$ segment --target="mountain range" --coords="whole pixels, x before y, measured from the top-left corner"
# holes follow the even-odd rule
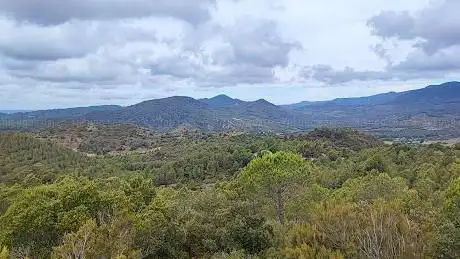
[[[48,125],[52,123],[77,122],[90,122],[110,124],[132,124],[160,131],[165,131],[181,128],[194,129],[204,131],[224,131],[241,130],[287,132],[307,130],[321,126],[343,126],[373,130],[385,128],[392,130],[400,128],[427,131],[439,130],[456,131],[460,117],[460,82],[450,82],[445,84],[429,86],[421,89],[397,93],[393,92],[358,98],[342,98],[329,101],[313,102],[304,102],[288,105],[277,106],[263,99],[250,102],[235,99],[225,95],[219,95],[212,98],[196,99],[189,97],[179,96],[150,100],[126,107],[114,105],[84,107],[24,112],[9,114],[0,114],[0,122],[4,122],[2,128],[12,128],[16,121],[29,127]]]

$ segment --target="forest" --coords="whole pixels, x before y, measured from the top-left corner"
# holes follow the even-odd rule
[[[460,145],[426,144],[388,144],[368,134],[349,129],[317,129],[309,133],[279,135],[275,134],[209,133],[190,132],[156,133],[128,126],[79,125],[45,130],[37,133],[0,132],[0,258],[67,258],[72,259],[95,258],[211,258],[219,259],[256,258],[322,258],[326,259],[355,258],[460,258]]]

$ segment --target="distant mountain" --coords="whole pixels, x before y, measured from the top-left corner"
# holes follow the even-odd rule
[[[400,104],[411,105],[417,103],[433,104],[437,103],[441,104],[451,102],[460,102],[460,82],[450,82],[439,85],[433,85],[420,89],[403,92],[391,92],[364,97],[348,98],[340,98],[329,101],[322,101],[314,102],[306,101],[294,104],[287,105],[283,105],[283,107],[293,110],[298,110],[307,109],[311,106],[370,106],[390,104]]]
[[[173,129],[177,127],[185,125],[202,129],[215,130],[216,124],[218,119],[214,116],[206,103],[194,99],[190,97],[175,96],[167,98],[151,100],[123,108],[110,111],[101,111],[89,113],[83,117],[90,121],[99,121],[109,123],[130,123],[159,130],[166,130]]]
[[[370,130],[374,132],[386,132],[381,135],[398,135],[411,136],[415,135],[432,136],[448,135],[449,136],[460,136],[460,83],[456,82],[451,82],[440,85],[430,86],[421,89],[397,93],[391,93],[368,97],[360,98],[350,98],[345,101],[341,100],[336,100],[325,102],[320,102],[302,106],[294,106],[289,110],[302,113],[306,116],[311,116],[314,126],[330,125],[351,127]]]
[[[116,110],[121,108],[121,106],[111,105],[104,105],[100,106],[81,107],[61,109],[43,110],[27,112],[21,112],[12,114],[8,117],[11,119],[26,119],[50,120],[71,119],[77,119],[83,116],[92,112],[101,111],[111,111]]]
[[[207,131],[223,131],[240,129],[247,130],[269,130],[287,128],[288,120],[292,119],[293,115],[284,109],[273,104],[265,100],[260,100],[253,102],[246,102],[221,95],[211,98],[198,100],[188,97],[178,96],[160,99],[151,100],[109,112],[105,111],[93,112],[83,116],[84,120],[94,122],[98,121],[108,123],[129,123],[162,131],[171,130],[182,127]]]
[[[273,104],[263,99],[258,100],[253,102],[246,102],[242,103],[238,109],[234,109],[235,114],[241,116],[246,116],[255,117],[260,119],[271,120],[280,122],[285,121],[290,119],[294,119],[295,115],[287,111],[281,107]]]
[[[439,85],[433,85],[426,87],[422,89],[413,90],[401,93],[389,103],[396,104],[441,104],[453,102],[457,103],[460,102],[460,82],[449,82]]]
[[[210,98],[198,99],[201,101],[207,104],[211,107],[216,107],[214,108],[233,106],[238,105],[245,102],[238,99],[234,99],[226,95],[220,95]]]
[[[11,114],[25,112],[29,112],[32,110],[0,110],[0,114]]]
[[[387,103],[392,101],[396,99],[399,95],[399,93],[394,92],[391,92],[387,93],[379,94],[367,97],[349,98],[341,98],[335,99],[335,100],[331,102],[337,105],[377,105]]]
[[[402,130],[432,134],[441,130],[451,135],[460,134],[459,128],[456,122],[460,122],[460,82],[450,82],[441,85],[431,86],[421,89],[397,93],[392,92],[365,97],[336,99],[331,101],[313,102],[305,102],[289,105],[277,106],[263,99],[251,102],[243,101],[224,95],[199,100],[188,97],[180,96],[150,100],[126,107],[114,106],[97,106],[28,112],[6,115],[0,115],[0,121],[5,121],[6,129],[12,129],[17,121],[21,129],[39,127],[45,125],[50,121],[59,123],[64,122],[87,122],[109,124],[131,124],[148,128],[159,131],[181,130],[222,131],[242,130],[288,132],[307,130],[316,127],[326,126],[359,128],[372,131],[381,130],[392,132]],[[32,120],[35,123],[24,123]]]
[[[400,94],[395,92],[390,92],[388,93],[384,93],[365,97],[345,98],[339,98],[329,101],[319,101],[315,102],[305,101],[299,103],[287,105],[283,105],[283,107],[293,110],[297,109],[301,109],[304,107],[314,105],[356,105],[354,106],[361,105],[373,105],[384,104],[392,101],[396,99]]]

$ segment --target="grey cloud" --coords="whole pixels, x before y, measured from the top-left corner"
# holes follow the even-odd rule
[[[59,27],[49,28],[41,28],[29,25],[17,26],[13,22],[4,21],[2,24],[2,30],[7,34],[0,36],[0,53],[8,57],[20,60],[38,61],[43,60],[54,60],[64,58],[83,56],[89,51],[89,39],[86,34],[86,29],[80,26],[72,26],[68,25]]]
[[[273,83],[274,79],[274,72],[272,68],[270,68],[248,64],[243,64],[230,67],[225,70],[211,74],[212,78],[213,86],[224,86],[240,84],[254,84]]]
[[[371,18],[366,24],[373,29],[373,34],[385,38],[396,37],[402,39],[413,39],[415,36],[415,18],[411,16],[408,12],[404,12],[384,11],[378,15]]]
[[[15,59],[27,61],[46,61],[64,59],[70,58],[83,57],[92,52],[96,51],[101,47],[113,44],[122,44],[126,42],[142,40],[143,41],[158,41],[154,31],[144,30],[137,28],[126,22],[93,22],[71,21],[64,24],[54,26],[42,27],[31,24],[20,24],[3,19],[0,23],[0,27],[5,34],[0,36],[0,54]]]
[[[63,87],[72,86],[72,83],[91,84],[95,83],[103,85],[118,84],[130,79],[129,77],[132,75],[131,67],[121,64],[113,63],[98,56],[94,55],[79,59],[62,60],[53,62],[42,62],[31,68],[19,70],[10,70],[9,74],[14,77],[19,78],[27,78],[39,81],[55,83],[61,83]]]
[[[39,81],[57,83],[63,83],[76,82],[84,84],[96,83],[100,84],[106,82],[112,82],[115,78],[110,75],[92,75],[62,74],[62,75],[55,73],[44,74],[25,72],[13,72],[10,74],[18,78],[26,78],[33,79]],[[62,85],[66,88],[73,88],[73,85]],[[78,86],[79,89],[85,87]]]
[[[181,53],[154,61],[150,67],[153,75],[168,75],[179,80],[188,79],[201,86],[208,87],[221,87],[240,84],[272,83],[276,80],[274,70],[278,67],[286,67],[290,64],[289,56],[292,50],[301,48],[300,44],[282,38],[278,33],[276,24],[271,21],[255,21],[241,20],[230,26],[224,27],[211,24],[200,28],[184,38],[185,45]]]
[[[436,73],[440,74],[452,72],[460,70],[460,59],[458,58],[460,55],[460,45],[458,46],[452,47],[445,49],[439,51],[433,54],[428,54],[422,51],[415,51],[409,54],[406,60],[390,68],[393,71],[411,72],[418,73],[422,75],[429,73]]]
[[[289,55],[290,51],[296,48],[301,48],[300,44],[296,42],[290,42],[283,39],[280,36],[277,32],[277,27],[274,22],[268,21],[259,24],[250,30],[246,29],[248,24],[243,21],[235,26],[236,31],[229,35],[229,41],[233,47],[234,58],[234,62],[242,62],[248,64],[255,64],[262,67],[287,66],[289,63]]]
[[[64,88],[98,85],[112,87],[117,85],[140,84],[153,88],[151,82],[157,82],[164,88],[179,82],[201,87],[220,87],[244,84],[272,83],[277,81],[275,69],[289,66],[291,51],[302,47],[298,42],[285,39],[280,35],[276,23],[270,20],[254,20],[250,19],[238,20],[235,24],[223,26],[213,22],[209,22],[195,26],[187,26],[183,23],[175,21],[179,27],[177,35],[159,36],[152,22],[159,22],[154,18],[142,18],[144,19],[108,21],[87,21],[69,20],[62,24],[43,27],[35,24],[14,22],[0,19],[0,27],[5,29],[7,36],[0,36],[0,66],[11,76],[20,80],[34,80],[38,83],[60,84]]]
[[[30,60],[26,61],[5,56],[3,57],[2,58],[2,62],[3,68],[7,70],[8,71],[13,71],[30,70],[35,69],[39,62]]]
[[[362,81],[385,80],[389,80],[392,76],[388,72],[384,71],[357,71],[353,68],[347,67],[341,70],[337,70],[327,65],[318,65],[306,68],[303,72],[303,75],[307,78],[313,79],[326,84],[331,85],[346,83],[353,81]]]
[[[224,67],[224,70],[214,73],[216,82],[223,81],[231,84],[246,83],[252,84],[263,83],[273,83],[275,80],[274,68],[279,67],[287,67],[290,62],[290,55],[291,51],[302,48],[300,43],[282,38],[275,23],[269,20],[262,21],[244,20],[240,20],[231,28],[222,28],[220,34],[224,41],[229,43],[229,46],[213,53],[212,60],[217,61],[216,64]],[[228,57],[226,59],[218,60],[222,56]]]
[[[430,54],[432,54],[442,49],[460,44],[460,19],[458,19],[458,13],[460,9],[460,1],[456,0],[445,0],[433,2],[430,6],[415,14],[410,14],[406,12],[400,12],[386,11],[368,20],[368,26],[372,28],[374,34],[384,38],[395,38],[401,40],[413,40],[417,42],[414,47],[419,48]]]
[[[367,24],[372,30],[373,34],[385,40],[390,39],[395,39],[399,41],[408,41],[413,44],[412,49],[404,59],[397,64],[391,59],[389,53],[380,43],[370,47],[374,53],[388,63],[384,71],[356,71],[350,68],[342,70],[335,70],[330,67],[311,68],[309,75],[317,80],[327,83],[342,83],[357,80],[363,81],[380,80],[404,80],[439,77],[454,73],[460,70],[460,36],[460,19],[458,19],[458,10],[460,10],[460,0],[444,0],[442,1],[434,1],[427,7],[416,13],[385,11],[369,19]]]
[[[110,0],[17,0],[0,0],[0,11],[6,15],[20,21],[24,21],[44,25],[50,25],[61,24],[71,20],[106,20],[152,16],[164,16],[177,18],[191,23],[196,24],[203,22],[209,19],[209,5],[215,1],[209,0]]]
[[[336,69],[327,65],[318,65],[305,68],[302,74],[304,78],[313,79],[328,85],[342,84],[357,81],[381,81],[400,80],[405,81],[415,79],[443,77],[447,74],[460,70],[460,59],[456,58],[460,55],[460,48],[453,48],[448,51],[439,52],[433,55],[429,55],[421,51],[411,53],[406,60],[394,65],[390,64],[383,70],[379,71],[369,70],[360,71],[349,67],[342,69]]]
[[[194,61],[189,57],[185,55],[179,55],[171,57],[164,57],[157,60],[150,66],[150,70],[152,75],[164,75],[174,77],[172,78],[184,79],[192,77],[196,77],[204,68]]]
[[[387,62],[387,64],[391,65],[392,63],[392,61],[387,49],[384,48],[382,44],[377,44],[370,47],[371,51],[377,55],[379,57]]]

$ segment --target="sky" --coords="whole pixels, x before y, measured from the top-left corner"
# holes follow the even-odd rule
[[[303,101],[327,100],[342,97],[364,96],[391,91],[403,91],[460,79],[460,0],[197,0],[13,0],[0,0],[0,110],[15,109],[39,109],[109,104],[129,105],[145,100],[178,95],[200,98],[224,94],[245,100],[265,99],[276,104],[285,104]]]

